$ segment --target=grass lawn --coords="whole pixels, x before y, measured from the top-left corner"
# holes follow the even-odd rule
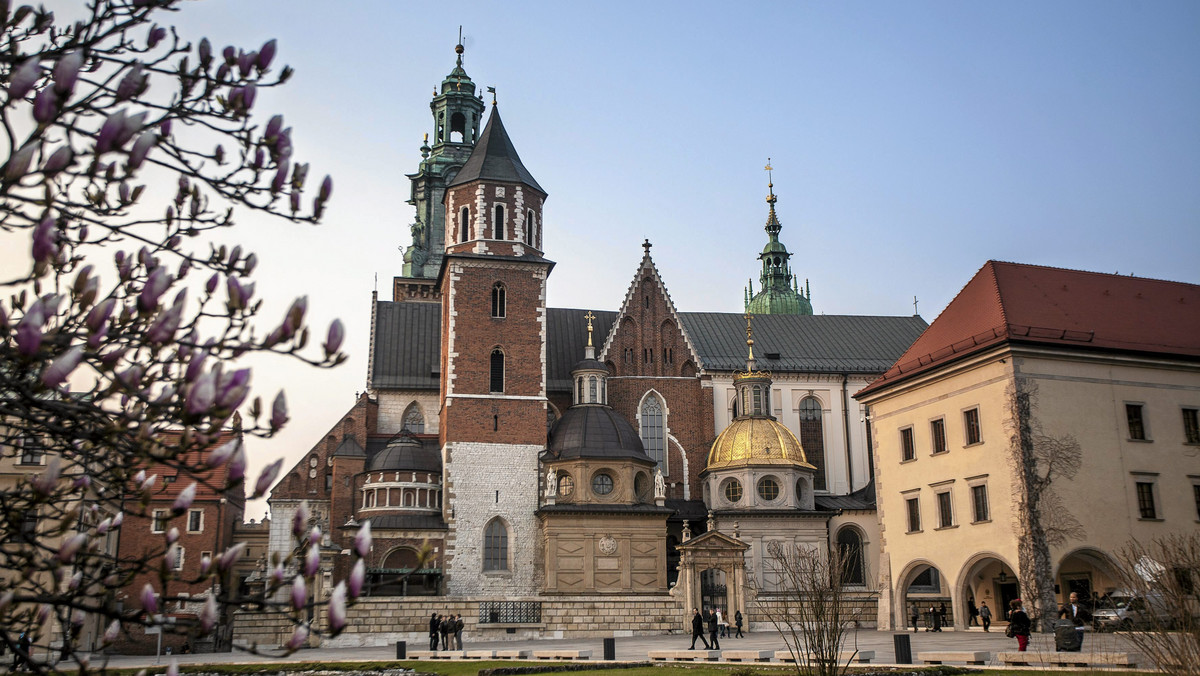
[[[484,661],[465,661],[439,660],[433,661],[321,662],[305,662],[193,665],[180,665],[180,673],[198,673],[240,675],[259,674],[275,676],[281,672],[330,671],[379,671],[401,669],[412,669],[419,672],[441,676],[476,676],[481,669],[533,666],[544,667],[550,666],[546,662]],[[678,672],[675,676],[793,676],[797,673],[794,667],[758,665],[719,666],[714,665],[662,664],[621,669],[602,669],[583,671],[543,672],[536,676],[667,676],[666,671]],[[1138,676],[1137,672],[1102,670],[1039,671],[1035,670],[969,670],[956,667],[925,667],[915,665],[905,669],[891,669],[864,667],[851,668],[847,674],[878,673],[919,670],[926,674],[943,674],[947,676],[970,673],[986,676],[1062,676],[1066,674],[1102,674],[1106,676]],[[123,669],[110,671],[119,676],[134,676],[140,669]]]

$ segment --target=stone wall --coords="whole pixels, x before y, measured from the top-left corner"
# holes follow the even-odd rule
[[[465,644],[481,641],[520,640],[539,638],[578,638],[647,635],[683,632],[684,617],[681,604],[669,595],[641,596],[536,597],[492,599],[470,598],[365,598],[348,610],[348,627],[339,637],[324,640],[321,647],[351,647],[387,645],[402,640],[409,641],[409,649],[424,649],[428,644],[428,624],[432,613],[462,615],[465,625],[463,636]],[[479,624],[479,602],[490,600],[540,602],[542,622],[535,624]]]
[[[294,628],[289,615],[282,613],[239,611],[233,614],[233,644],[246,647],[257,645],[262,648],[272,649],[284,645],[292,635]]]
[[[859,628],[877,628],[878,594],[871,592],[861,592],[847,592],[843,600],[842,616],[847,622],[856,623]],[[773,615],[780,619],[783,615],[782,606],[789,598],[785,595],[765,595],[749,599],[747,604],[748,630],[759,631],[768,631],[775,630],[770,618]]]

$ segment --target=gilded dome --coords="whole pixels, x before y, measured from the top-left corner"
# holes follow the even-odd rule
[[[784,425],[769,417],[738,417],[718,437],[711,447],[706,466],[706,471],[747,466],[776,465],[788,465],[816,469],[807,460],[801,445],[795,435]]]

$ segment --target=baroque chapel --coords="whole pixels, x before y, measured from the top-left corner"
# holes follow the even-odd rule
[[[625,296],[607,310],[546,307],[546,291],[554,264],[544,246],[546,190],[524,164],[493,100],[489,107],[464,68],[461,44],[455,65],[429,103],[434,123],[411,179],[412,239],[388,299],[372,294],[367,388],[276,486],[271,495],[271,549],[287,548],[292,517],[303,501],[326,534],[326,565],[334,580],[346,577],[352,557],[343,555],[363,521],[370,521],[375,543],[368,561],[369,596],[459,603],[473,631],[568,632],[577,629],[555,620],[559,611],[620,599],[630,632],[677,630],[688,607],[738,609],[759,623],[746,595],[771,593],[773,582],[763,563],[771,542],[842,548],[858,566],[851,583],[865,585],[878,554],[873,461],[865,410],[850,397],[885,371],[927,327],[921,316],[814,315],[807,283],[802,292],[781,233],[773,184],[769,191],[759,292],[745,291],[745,313],[678,310],[645,242]],[[400,632],[417,630],[431,606],[416,607]]]

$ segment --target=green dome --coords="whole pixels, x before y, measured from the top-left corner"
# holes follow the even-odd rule
[[[792,273],[789,262],[791,255],[778,236],[782,227],[775,212],[776,197],[771,183],[767,201],[770,206],[765,230],[770,238],[759,256],[762,267],[760,278],[761,290],[755,295],[752,282],[747,288],[745,298],[745,309],[749,314],[813,315],[809,294],[799,291],[796,276]]]
[[[810,301],[791,288],[784,289],[769,289],[761,291],[752,298],[746,306],[746,312],[753,314],[812,315],[813,313]]]

